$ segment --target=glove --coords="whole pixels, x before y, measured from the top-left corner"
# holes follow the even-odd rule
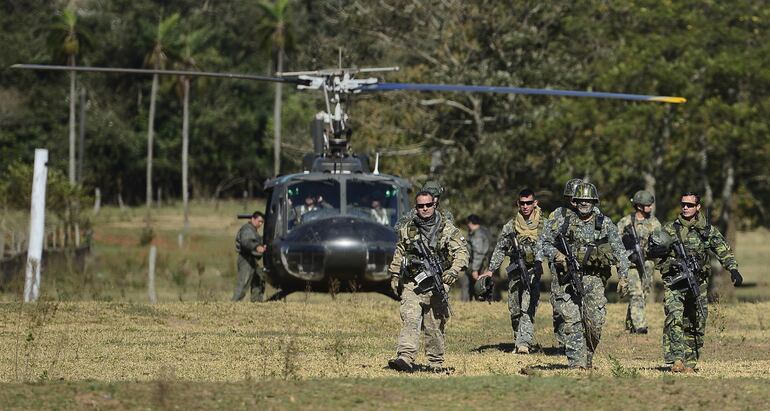
[[[655,258],[661,258],[667,256],[669,253],[669,247],[663,245],[655,244],[650,244],[648,248],[648,257]]]
[[[455,272],[451,270],[447,270],[443,272],[442,277],[442,281],[447,285],[451,286],[457,279],[457,274],[453,273]]]
[[[628,293],[629,289],[629,285],[628,278],[626,277],[620,277],[619,282],[618,280],[617,290],[618,294],[622,297],[625,297]]]
[[[391,289],[395,295],[399,295],[400,296],[399,288],[400,278],[399,276],[394,275],[390,277],[392,278],[390,283]]]
[[[735,287],[737,287],[741,285],[743,281],[743,277],[737,269],[732,269],[730,270],[731,276],[731,280]]]
[[[543,273],[543,268],[542,264],[544,264],[540,261],[535,261],[533,268],[533,271],[534,275],[539,276],[541,276]]]

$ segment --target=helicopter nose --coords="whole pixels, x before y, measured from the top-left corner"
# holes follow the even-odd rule
[[[351,217],[335,217],[303,224],[290,233],[283,242],[284,264],[288,271],[305,280],[316,281],[333,278],[346,281],[361,278],[371,281],[380,281],[388,278],[387,267],[395,251],[396,233],[389,227],[373,222]]]

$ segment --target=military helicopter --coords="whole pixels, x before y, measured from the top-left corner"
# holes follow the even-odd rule
[[[267,198],[264,237],[267,248],[264,259],[265,270],[269,283],[280,290],[270,298],[278,299],[296,291],[374,291],[396,298],[390,289],[387,269],[394,253],[397,236],[394,225],[409,209],[410,183],[399,177],[379,173],[379,158],[375,160],[374,170],[370,169],[368,157],[354,153],[351,148],[351,131],[345,105],[354,94],[398,90],[432,92],[477,92],[601,98],[682,104],[686,99],[678,97],[496,86],[381,82],[377,77],[355,78],[360,74],[398,71],[398,67],[368,68],[339,68],[322,70],[278,73],[274,76],[213,72],[19,64],[10,67],[21,69],[212,77],[286,83],[296,85],[298,89],[322,90],[326,107],[316,115],[311,127],[314,151],[303,158],[303,171],[268,179],[264,186]]]

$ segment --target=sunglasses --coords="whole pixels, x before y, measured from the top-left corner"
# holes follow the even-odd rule
[[[530,201],[518,201],[518,204],[521,205],[530,205],[534,204],[534,200]]]
[[[694,208],[699,204],[694,203],[684,202],[682,202],[680,203],[682,208]]]
[[[427,209],[432,207],[436,204],[433,202],[429,203],[417,204],[415,206],[416,209]]]

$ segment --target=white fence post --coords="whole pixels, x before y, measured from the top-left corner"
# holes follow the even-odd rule
[[[157,297],[155,287],[155,268],[157,252],[157,248],[155,245],[151,245],[149,254],[148,277],[148,292],[149,300],[151,304],[155,304],[157,301]]]
[[[30,231],[28,245],[28,253],[25,280],[24,297],[24,302],[31,302],[38,300],[41,280],[41,272],[42,246],[44,232],[45,212],[45,202],[47,175],[48,150],[44,149],[35,149],[35,156],[32,192],[30,214]]]

